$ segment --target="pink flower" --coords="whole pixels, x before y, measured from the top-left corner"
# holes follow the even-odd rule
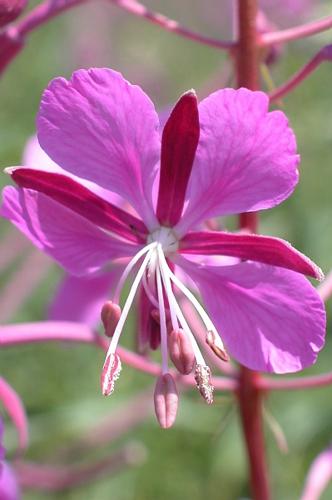
[[[202,319],[211,347],[223,357],[227,357],[226,350],[240,362],[252,369],[281,373],[297,371],[313,363],[324,343],[325,317],[323,304],[315,290],[302,274],[320,278],[322,273],[310,260],[282,240],[263,236],[204,231],[202,222],[211,217],[270,208],[280,203],[291,194],[298,180],[296,145],[294,136],[282,111],[268,112],[268,98],[264,93],[229,89],[217,91],[197,105],[196,94],[192,90],[182,96],[173,110],[161,134],[158,117],[152,103],[139,87],[131,85],[118,73],[104,68],[75,71],[70,81],[60,78],[54,79],[44,93],[38,118],[38,137],[41,147],[63,169],[60,173],[49,170],[16,167],[6,170],[20,188],[6,187],[3,193],[2,215],[9,219],[41,249],[58,261],[68,272],[76,276],[89,276],[117,261],[123,271],[111,300],[118,304],[123,286],[129,275],[135,271],[135,276],[111,341],[103,372],[103,393],[110,393],[121,367],[116,348],[137,290],[143,290],[145,310],[156,316],[161,340],[163,374],[167,373],[168,331],[184,331],[196,359],[196,379],[202,394],[208,388],[208,368],[179,304],[178,294],[183,295],[192,303]],[[131,213],[110,202],[114,192],[132,205]],[[222,265],[212,257],[222,255],[237,258],[235,263]],[[189,280],[202,297],[205,310],[187,286]]]

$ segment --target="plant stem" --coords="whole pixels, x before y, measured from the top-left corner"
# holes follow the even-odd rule
[[[264,394],[258,386],[259,374],[244,367],[240,367],[239,384],[237,394],[242,427],[246,445],[249,464],[251,488],[254,500],[267,500],[271,498],[270,493],[266,460],[264,440],[262,412],[262,402]],[[237,83],[238,87],[244,87],[254,90],[259,89],[259,42],[256,27],[257,0],[238,0],[238,45],[235,54]],[[245,213],[240,215],[240,229],[246,229],[256,233],[258,222],[258,217],[256,213]]]
[[[262,405],[264,394],[257,386],[256,380],[261,376],[258,373],[250,370],[242,366],[239,378],[239,387],[237,393],[242,426],[244,436],[246,443],[248,457],[250,469],[250,477],[253,500],[270,500],[270,495],[266,461],[262,415]]]

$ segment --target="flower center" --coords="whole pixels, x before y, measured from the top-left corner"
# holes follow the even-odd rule
[[[113,391],[114,382],[119,375],[121,367],[120,357],[116,353],[116,348],[128,314],[138,289],[142,286],[159,317],[161,342],[162,366],[162,375],[168,374],[168,338],[170,333],[183,332],[193,356],[196,361],[195,379],[200,392],[208,403],[212,402],[213,388],[210,383],[210,371],[205,362],[194,335],[183,312],[177,294],[181,295],[185,300],[189,301],[199,315],[206,329],[206,342],[217,356],[226,361],[227,355],[219,335],[209,316],[200,303],[188,288],[173,272],[167,259],[176,253],[179,245],[177,236],[173,229],[161,226],[149,235],[146,246],[139,250],[126,267],[120,279],[114,295],[114,303],[119,305],[121,290],[130,273],[136,268],[136,274],[114,331],[107,354],[102,376],[103,394],[108,395]]]
[[[169,227],[160,226],[148,236],[147,243],[154,243],[152,242],[160,243],[163,253],[167,256],[171,254],[177,252],[179,244],[178,239],[173,229]]]

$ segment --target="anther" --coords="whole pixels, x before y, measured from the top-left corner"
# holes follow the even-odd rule
[[[207,345],[211,348],[215,355],[220,359],[225,362],[228,362],[230,359],[228,354],[225,349],[221,340],[218,334],[211,330],[209,332],[208,330],[206,337],[206,341]]]
[[[117,304],[111,301],[107,301],[103,306],[101,312],[101,318],[105,331],[105,335],[110,338],[113,336],[116,326],[117,325],[121,315],[121,307]]]
[[[195,359],[190,340],[183,330],[180,327],[179,329],[171,331],[168,338],[168,342],[170,357],[173,363],[179,372],[186,375],[191,373],[194,365]]]
[[[175,382],[170,372],[165,374],[160,376],[157,381],[154,394],[154,399],[155,413],[158,421],[161,427],[165,429],[171,427],[174,423],[176,418],[178,407],[178,394]]]
[[[213,396],[214,388],[211,382],[211,370],[207,365],[203,365],[197,364],[195,370],[195,379],[197,387],[200,393],[208,405],[213,403]]]
[[[121,371],[121,362],[120,357],[116,354],[110,353],[106,358],[103,368],[101,376],[101,381],[102,393],[104,396],[108,396],[112,394],[114,390],[115,381],[118,379]]]

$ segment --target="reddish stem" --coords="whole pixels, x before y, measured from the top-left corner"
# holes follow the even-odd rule
[[[254,500],[270,500],[270,493],[264,443],[262,409],[263,393],[256,383],[261,378],[259,374],[244,367],[240,367],[239,384],[237,393],[241,420],[246,445],[249,464],[251,488]],[[238,87],[244,87],[254,90],[259,89],[259,58],[258,35],[256,27],[257,0],[238,0],[238,17],[239,37],[237,50],[235,54],[236,58],[237,81]],[[258,222],[258,217],[256,213],[246,213],[240,215],[240,228],[256,233]]]
[[[256,383],[258,388],[265,390],[300,390],[312,388],[322,387],[332,385],[332,372],[328,372],[328,373],[304,377],[284,378],[279,378],[277,379],[265,377],[260,377]]]
[[[320,50],[310,61],[286,82],[282,85],[274,90],[269,94],[270,100],[271,101],[277,100],[283,97],[290,92],[295,88],[314,71],[316,70],[319,65],[323,62],[328,61],[332,61],[332,45],[327,45]]]
[[[268,500],[270,496],[265,457],[265,451],[262,417],[262,411],[263,393],[257,386],[257,380],[260,376],[259,374],[243,367],[242,367],[239,378],[239,386],[237,394],[238,398],[242,427],[247,446],[247,450],[250,466],[250,472],[252,493],[255,500]]]
[[[279,31],[261,34],[259,42],[261,46],[268,46],[273,44],[285,42],[299,39],[311,36],[329,29],[332,28],[332,16],[328,16],[319,20],[313,21],[303,25]]]

